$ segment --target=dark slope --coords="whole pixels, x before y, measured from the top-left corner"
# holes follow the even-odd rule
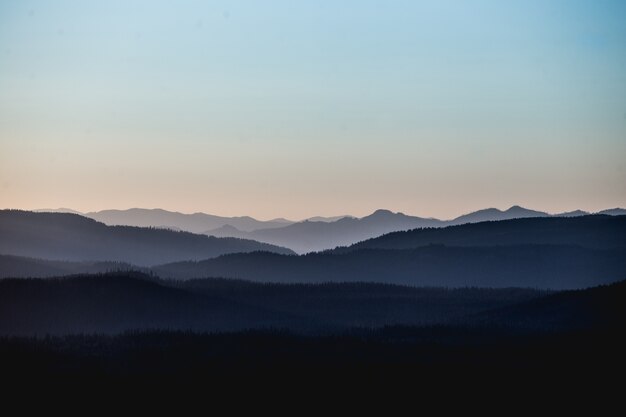
[[[556,293],[510,306],[483,313],[467,322],[484,326],[550,331],[572,331],[589,330],[598,331],[609,328],[616,329],[626,329],[626,281],[621,281],[616,283],[582,290],[566,291]]]
[[[434,244],[441,244],[451,246],[478,246],[544,244],[555,245],[575,245],[595,249],[626,248],[626,216],[615,216],[593,215],[589,216],[573,217],[531,218],[467,224],[442,228],[419,229],[403,232],[397,232],[360,242],[348,247],[335,249],[336,253],[365,249],[409,249]]]
[[[126,263],[104,262],[72,262],[48,260],[7,255],[0,255],[0,278],[24,278],[35,277],[39,278],[88,273],[90,274],[117,271],[139,270],[140,268]]]
[[[357,283],[296,285],[262,284],[222,279],[195,280],[182,283],[162,281],[144,274],[127,272],[98,275],[48,279],[12,279],[0,280],[0,334],[58,334],[92,332],[114,333],[135,329],[166,329],[204,331],[233,331],[251,328],[284,328],[299,332],[329,332],[342,331],[355,327],[371,328],[389,325],[406,325],[411,326],[441,324],[457,321],[465,317],[519,303],[543,296],[541,292],[525,289],[469,289],[411,288],[380,284]]]
[[[624,371],[626,282],[588,290],[544,295],[520,290],[471,290],[413,289],[377,285],[266,286],[224,280],[188,282],[184,290],[169,289],[163,282],[155,283],[138,276],[140,291],[149,294],[148,299],[161,302],[170,316],[177,316],[169,308],[193,305],[190,300],[226,296],[271,303],[276,299],[264,300],[266,290],[286,301],[285,305],[298,304],[290,298],[314,299],[320,310],[334,298],[334,306],[357,301],[348,313],[359,316],[358,302],[378,296],[380,300],[389,299],[391,309],[397,296],[409,299],[415,294],[416,306],[432,297],[453,305],[472,305],[475,299],[480,310],[492,300],[505,300],[508,305],[477,313],[475,308],[466,309],[469,317],[444,326],[392,326],[353,329],[337,328],[329,334],[296,334],[283,331],[249,331],[212,334],[164,330],[133,332],[112,336],[99,334],[30,338],[0,337],[0,367],[6,380],[23,382],[25,388],[44,381],[47,389],[63,383],[63,377],[70,377],[93,392],[94,382],[123,387],[134,395],[144,387],[149,395],[165,381],[205,388],[211,380],[218,386],[239,387],[243,381],[255,389],[268,381],[268,375],[300,388],[304,382],[318,387],[336,383],[338,392],[344,392],[346,384],[364,384],[370,387],[373,378],[385,382],[419,378],[428,386],[449,387],[451,380],[464,388],[477,385],[483,395],[486,387],[498,386],[508,392],[513,388],[527,389],[529,380],[543,392],[553,395],[556,386],[588,396],[589,380],[599,385],[604,396],[608,385],[607,372],[622,375]],[[39,293],[38,286],[57,285],[55,300],[67,300],[64,309],[89,312],[82,322],[92,326],[102,316],[72,297],[58,297],[58,293],[85,294],[84,284],[119,285],[115,280],[84,278],[44,281],[14,280],[0,282],[0,301],[8,288],[10,297],[22,296],[22,303],[31,304]],[[44,309],[30,309],[20,324],[32,326],[18,331],[23,335],[43,326],[62,326],[56,321],[50,325]],[[138,307],[121,309],[131,319],[153,309],[152,305],[139,303]],[[0,302],[0,334],[14,328]],[[101,294],[115,296],[115,301],[133,301],[117,295],[112,288],[97,288]],[[229,313],[209,316],[225,323]],[[10,307],[24,315],[24,307],[16,303]],[[46,296],[43,306],[56,308]],[[205,315],[205,310],[187,309]],[[114,310],[107,318],[116,318]],[[246,312],[257,314],[248,306]],[[152,283],[158,287],[147,289]]]
[[[217,276],[265,282],[333,282],[354,281],[379,282],[418,286],[479,287],[529,287],[553,289],[577,289],[617,281],[626,278],[626,257],[623,250],[595,250],[571,246],[525,245],[521,246],[480,247],[457,247],[431,246],[408,250],[360,250],[342,254],[322,253],[299,256],[287,256],[265,253],[235,254],[199,262],[182,262],[154,267],[152,271],[163,277],[182,279]]]
[[[104,261],[127,262],[139,265],[149,265],[180,260],[209,258],[228,253],[246,252],[263,250],[281,253],[292,253],[287,249],[253,241],[229,238],[223,239],[188,233],[159,229],[119,226],[109,226],[78,215],[61,213],[40,213],[12,210],[1,210],[0,215],[0,253],[14,255],[58,260],[81,261]]]
[[[376,327],[391,325],[430,325],[454,322],[476,312],[489,310],[511,305],[543,296],[544,292],[528,289],[481,289],[473,288],[467,289],[419,288],[373,283],[273,284],[265,284],[227,279],[201,279],[182,282],[182,287],[193,291],[229,299],[244,304],[306,318],[317,323],[325,323],[329,328]]]
[[[72,333],[116,333],[136,329],[169,329],[203,331],[233,331],[256,327],[305,327],[304,323],[294,324],[294,320],[286,314],[279,315],[263,309],[245,305],[229,300],[204,294],[195,294],[186,290],[165,286],[140,273],[115,273],[104,275],[80,276],[57,279],[0,279],[0,334],[23,335],[67,334]]]

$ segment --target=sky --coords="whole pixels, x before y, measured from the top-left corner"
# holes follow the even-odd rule
[[[317,215],[367,215],[379,207],[415,215],[449,218],[484,207],[506,208],[515,204],[555,212],[577,209],[597,210],[626,204],[626,1],[580,1],[534,0],[488,1],[347,1],[157,1],[153,0],[57,1],[0,0],[0,207],[29,209],[67,207],[82,211],[137,207],[229,215],[249,215],[263,219],[282,217],[297,219]]]

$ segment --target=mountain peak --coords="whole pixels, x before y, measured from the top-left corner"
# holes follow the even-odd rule
[[[527,209],[518,205],[513,205],[508,209],[504,211],[505,213],[522,212],[529,212],[534,210]]]
[[[379,216],[392,215],[396,214],[389,210],[385,209],[379,209],[375,211],[369,216],[367,217],[374,216]],[[397,214],[399,214],[398,212]]]

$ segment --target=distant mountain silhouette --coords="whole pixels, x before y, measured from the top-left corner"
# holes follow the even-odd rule
[[[597,213],[598,214],[602,214],[614,216],[621,216],[626,215],[626,209],[620,208],[616,208],[612,209],[603,210]]]
[[[268,251],[286,254],[293,253],[288,249],[253,241],[229,238],[223,239],[162,229],[121,226],[109,226],[75,214],[57,213],[40,213],[12,210],[0,210],[0,254],[14,255],[55,260],[86,261],[103,261],[126,262],[145,266],[186,259],[203,259],[230,253],[258,251]]]
[[[153,227],[157,226],[175,228],[184,231],[195,233],[202,233],[208,230],[221,227],[225,225],[231,225],[240,230],[249,231],[264,228],[282,227],[293,222],[285,219],[278,219],[271,221],[260,221],[248,216],[238,217],[223,217],[202,213],[186,214],[158,209],[148,209],[134,208],[126,210],[105,210],[83,214],[86,216],[108,225],[123,225],[143,227]]]
[[[341,216],[335,216],[331,217],[317,216],[311,217],[307,219],[306,220],[310,222],[334,222],[340,220],[344,218],[356,218],[353,216],[348,215],[345,215]]]
[[[257,230],[247,233],[232,227],[225,227],[205,232],[209,235],[221,237],[233,237],[246,238],[281,246],[288,247],[299,253],[305,253],[323,250],[349,244],[392,231],[413,229],[420,227],[436,227],[442,224],[440,220],[408,216],[401,213],[396,213],[386,210],[378,210],[371,215],[361,218],[343,217],[336,221],[306,221],[292,224],[287,227]]]
[[[223,237],[231,237],[244,239],[248,239],[251,233],[242,231],[231,225],[229,224],[217,228],[206,232],[205,234],[211,236],[222,238]]]
[[[510,219],[534,217],[546,217],[550,215],[544,212],[531,210],[517,206],[512,206],[512,207],[504,211],[494,208],[490,208],[481,210],[457,217],[448,223],[454,225],[468,223],[472,223],[488,221],[506,220]]]
[[[590,213],[585,211],[579,210],[574,210],[574,211],[559,213],[552,216],[555,217],[576,217],[589,215]]]
[[[67,213],[76,214],[84,216],[84,213],[71,209],[67,208],[60,208],[56,209],[42,209],[32,210],[35,212],[39,212],[58,213]]]
[[[278,218],[268,221],[260,221],[248,216],[238,217],[224,217],[202,213],[186,214],[157,209],[106,210],[81,214],[109,225],[125,225],[143,227],[154,227],[205,234],[217,237],[230,237],[255,240],[271,244],[287,247],[299,253],[304,253],[332,249],[338,246],[344,246],[392,232],[427,227],[440,227],[470,223],[534,217],[576,217],[590,214],[581,210],[555,214],[532,210],[518,206],[514,206],[504,211],[494,208],[486,209],[463,215],[451,220],[443,220],[410,216],[385,210],[378,210],[371,215],[359,218],[348,215],[329,217],[315,216],[299,222],[295,222],[282,218]],[[626,210],[617,208],[599,212],[608,215],[626,214]],[[44,209],[43,211],[80,213],[70,209]]]
[[[431,228],[482,222],[541,217],[577,217],[589,214],[580,210],[552,215],[543,212],[526,209],[518,206],[514,206],[504,211],[493,208],[482,210],[445,221],[431,218],[423,218],[405,215],[401,213],[394,213],[388,210],[378,210],[372,214],[363,218],[343,217],[335,221],[313,221],[309,220],[292,224],[287,226],[269,229],[263,229],[247,232],[229,225],[206,231],[205,234],[220,237],[233,237],[250,239],[290,248],[299,253],[305,253],[332,249],[338,246],[345,246],[392,232],[412,230],[418,228]],[[615,215],[620,213],[618,208],[607,213]]]
[[[274,223],[281,223],[285,225],[289,224],[294,223],[293,221],[283,218],[277,218],[269,220],[269,222]]]
[[[392,233],[357,243],[348,247],[335,249],[336,253],[364,249],[411,249],[433,244],[453,246],[479,246],[545,244],[552,245],[575,245],[595,249],[626,248],[626,216],[590,215],[592,216],[533,218],[517,219],[466,224],[441,228],[420,229]]]

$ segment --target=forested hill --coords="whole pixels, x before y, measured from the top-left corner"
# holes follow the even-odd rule
[[[531,300],[543,296],[543,292],[527,289],[474,289],[410,288],[390,285],[361,283],[345,284],[306,284],[302,285],[260,284],[222,279],[209,279],[180,282],[165,281],[137,272],[100,274],[47,279],[0,279],[0,335],[32,335],[84,333],[118,333],[131,330],[160,329],[165,330],[224,331],[267,328],[286,329],[299,332],[317,332],[342,331],[355,327],[380,327],[390,325],[428,325],[448,323],[473,315]]]
[[[391,250],[385,249],[364,249],[341,254],[329,253],[319,253],[297,256],[288,256],[266,253],[233,254],[198,262],[182,262],[153,267],[152,271],[162,277],[184,279],[218,276],[264,282],[300,283],[305,282],[340,282],[361,281],[399,284],[415,286],[478,287],[526,287],[552,289],[571,289],[582,288],[619,281],[626,277],[626,258],[624,250],[595,250],[576,246],[528,245],[478,247],[448,247],[440,245],[432,245],[414,249]]]
[[[541,245],[571,245],[594,249],[626,249],[626,216],[590,215],[577,217],[550,217],[528,218],[465,224],[440,228],[424,228],[390,233],[379,237],[366,240],[350,246],[335,249],[333,253],[341,253],[363,249],[410,249],[435,244],[450,246],[491,246],[536,244]]]
[[[126,272],[48,279],[0,279],[0,335],[28,335],[98,333],[114,334],[132,330],[158,329],[163,330],[232,331],[248,329],[285,329],[305,333],[341,333],[353,328],[370,329],[391,326],[422,326],[445,325],[509,329],[516,331],[527,329],[544,331],[611,328],[618,329],[624,327],[626,282],[583,290],[553,293],[519,288],[495,289],[467,288],[456,289],[436,288],[414,288],[374,283],[276,284],[262,284],[224,279],[207,279],[182,282],[160,280],[152,276],[136,272]]]

